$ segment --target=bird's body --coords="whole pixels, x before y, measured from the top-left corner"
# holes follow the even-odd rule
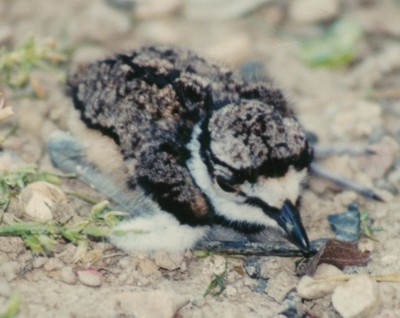
[[[281,227],[302,250],[308,250],[308,241],[298,213],[301,185],[312,158],[312,153],[302,129],[280,91],[272,87],[269,83],[247,82],[238,74],[201,58],[192,52],[162,47],[147,47],[128,54],[122,54],[91,64],[70,77],[68,85],[80,123],[72,125],[89,154],[89,160],[112,176],[118,184],[126,183],[126,191],[139,192],[152,201],[157,212],[137,218],[122,225],[123,228],[147,232],[142,241],[130,236],[122,240],[116,239],[118,245],[128,250],[182,249],[191,247],[215,224],[232,228],[242,233],[256,233],[268,227]]]

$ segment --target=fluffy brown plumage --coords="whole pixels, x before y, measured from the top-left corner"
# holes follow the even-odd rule
[[[68,85],[75,107],[87,128],[96,130],[111,138],[121,152],[125,165],[128,186],[132,189],[139,188],[152,197],[164,211],[171,213],[183,224],[198,225],[217,223],[230,224],[240,229],[254,223],[231,219],[225,213],[218,213],[219,207],[201,186],[200,177],[195,177],[188,164],[193,158],[192,147],[188,146],[194,138],[200,142],[199,154],[206,167],[211,184],[220,190],[240,196],[245,195],[241,188],[265,179],[282,178],[292,167],[297,171],[306,170],[312,159],[312,153],[304,133],[287,104],[280,90],[273,88],[269,83],[247,82],[238,74],[218,65],[209,62],[190,51],[161,47],[147,47],[128,54],[119,54],[87,66],[69,78]],[[200,128],[200,133],[193,138],[195,127]],[[237,204],[244,204],[244,199]]]

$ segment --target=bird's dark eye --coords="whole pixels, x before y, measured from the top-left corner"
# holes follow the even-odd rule
[[[216,179],[216,181],[220,187],[223,191],[232,193],[237,192],[237,190],[229,181],[224,178],[220,176],[217,176]]]

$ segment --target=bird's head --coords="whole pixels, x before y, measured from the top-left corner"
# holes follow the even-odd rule
[[[309,252],[310,248],[308,238],[301,221],[299,211],[302,183],[307,175],[312,158],[312,151],[307,141],[305,133],[299,124],[293,116],[279,111],[272,106],[255,100],[246,100],[239,105],[235,104],[226,105],[213,113],[204,125],[198,132],[198,159],[195,155],[189,164],[195,180],[205,193],[214,207],[216,214],[225,218],[228,223],[256,225],[282,228],[292,242],[305,252]],[[196,146],[193,140],[191,144],[193,154]]]

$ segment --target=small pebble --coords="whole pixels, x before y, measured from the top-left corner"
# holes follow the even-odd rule
[[[248,257],[250,258],[247,258],[245,265],[244,263],[244,268],[248,276],[256,279],[260,277],[260,268],[261,264],[259,259],[258,258],[254,258]]]
[[[45,271],[49,272],[60,269],[64,267],[64,265],[58,258],[52,257],[47,259],[44,265],[44,267]]]
[[[206,301],[204,297],[199,297],[201,298],[195,298],[192,302],[193,305],[200,308],[201,307],[203,307],[206,303]]]
[[[33,267],[37,269],[38,268],[42,267],[46,262],[46,258],[44,257],[35,257],[33,260]]]
[[[77,281],[77,277],[74,272],[72,268],[73,267],[64,267],[61,271],[61,278],[64,283],[71,285],[75,285]]]
[[[226,286],[224,293],[229,297],[233,297],[237,295],[238,291],[237,290],[234,286],[230,285]]]
[[[290,291],[296,288],[296,286],[298,279],[292,274],[285,271],[282,271],[268,280],[267,286],[265,290],[266,294],[272,298],[279,303],[282,303],[285,298]]]
[[[338,214],[334,214],[328,215],[328,220],[330,228],[336,235],[336,239],[347,241],[354,241],[358,240],[361,231],[360,224],[360,214],[358,206],[356,203],[353,203],[348,206],[347,211]]]
[[[179,269],[183,261],[183,255],[180,253],[169,253],[161,251],[153,254],[152,257],[156,265],[161,268],[172,271],[173,270]]]
[[[67,204],[68,200],[65,194],[57,187],[49,183],[43,181],[40,181],[29,184],[27,187],[23,189],[20,195],[20,200],[24,210],[25,214],[30,218],[36,221],[41,221],[45,222],[53,219],[53,213],[56,208]]]
[[[297,286],[297,292],[300,297],[304,299],[316,299],[321,298],[331,293],[341,282],[330,281],[318,280],[316,278],[324,277],[328,277],[343,274],[339,269],[332,265],[326,264],[322,264],[318,266],[314,277],[307,276],[303,276],[299,282]]]
[[[129,273],[125,272],[121,272],[118,276],[117,279],[119,284],[122,285],[126,285],[126,284],[128,280],[131,276]]]
[[[132,264],[130,259],[128,258],[122,258],[118,263],[118,265],[122,268],[127,268],[131,266]]]
[[[102,284],[102,275],[98,272],[94,270],[78,270],[77,273],[78,279],[81,284],[91,287],[100,287]]]
[[[279,318],[284,317],[290,318],[291,317],[307,317],[305,311],[305,309],[303,305],[302,300],[299,296],[295,291],[293,291],[288,294],[286,298],[281,305],[281,309],[280,313]]]
[[[378,284],[371,277],[364,275],[360,275],[351,279],[347,282],[337,287],[334,291],[332,297],[332,303],[334,307],[343,318],[364,317],[371,317],[376,312],[380,305]]]
[[[144,276],[149,276],[159,272],[158,270],[158,266],[152,261],[148,259],[145,259],[138,262],[137,268],[140,274]]]

